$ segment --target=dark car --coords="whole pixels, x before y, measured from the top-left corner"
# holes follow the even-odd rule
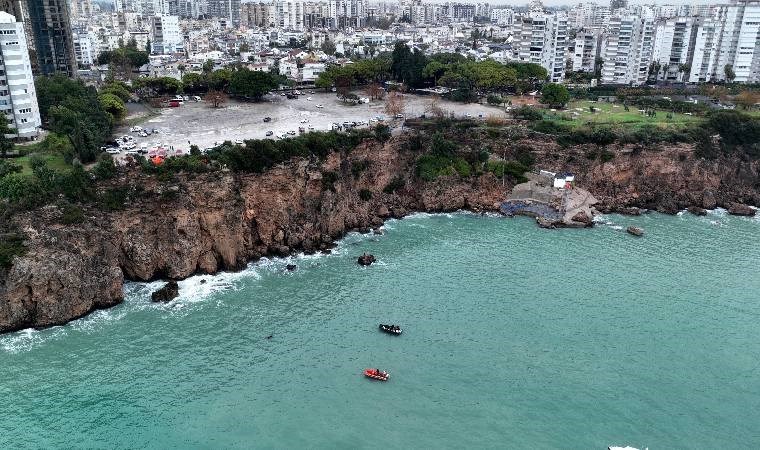
[[[271,117],[266,117],[262,120],[264,120],[264,122],[270,122],[272,120]]]

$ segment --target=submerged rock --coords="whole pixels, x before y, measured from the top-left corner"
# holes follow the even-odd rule
[[[703,208],[695,206],[691,206],[686,209],[692,214],[698,216],[703,216],[707,215],[707,210]]]
[[[628,233],[635,236],[639,236],[639,237],[644,235],[644,231],[642,228],[634,226],[630,226],[626,229],[627,233]]]
[[[357,261],[359,265],[366,266],[368,266],[375,262],[376,262],[376,258],[371,254],[364,253],[363,255],[359,257]]]
[[[176,298],[179,294],[179,288],[177,282],[172,280],[167,283],[161,288],[152,293],[151,298],[152,302],[168,302]]]
[[[288,271],[292,271],[296,270],[297,266],[294,264],[287,264],[286,266],[286,270]]]
[[[739,203],[732,203],[728,209],[728,213],[732,215],[743,216],[755,216],[756,210],[747,205]]]

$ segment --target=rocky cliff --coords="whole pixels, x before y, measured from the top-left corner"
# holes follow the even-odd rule
[[[0,270],[0,332],[61,324],[94,310],[121,303],[123,280],[180,279],[197,272],[209,273],[240,268],[249,261],[265,255],[283,255],[296,251],[312,252],[323,249],[346,232],[379,226],[387,217],[400,217],[411,211],[496,210],[513,184],[488,173],[467,178],[447,176],[425,184],[413,175],[417,155],[405,149],[403,135],[384,145],[369,140],[348,154],[331,154],[326,161],[296,160],[261,174],[236,174],[226,171],[179,177],[167,184],[133,170],[118,182],[132,187],[131,201],[120,211],[104,212],[90,206],[84,224],[60,226],[61,212],[53,205],[15,218],[27,237],[28,253],[16,259],[9,270]],[[577,180],[599,200],[599,207],[606,211],[624,210],[629,207],[644,207],[670,212],[693,205],[711,208],[738,202],[760,204],[758,164],[732,160],[706,161],[695,159],[689,146],[643,150],[623,147],[614,149],[615,157],[607,162],[589,158],[590,148],[561,149],[550,141],[503,141],[493,154],[507,153],[517,146],[533,148],[537,167],[553,170],[573,170]],[[399,175],[405,180],[404,186],[391,193],[383,191]]]
[[[112,306],[122,301],[122,280],[180,279],[197,272],[203,273],[239,269],[249,261],[265,255],[283,255],[296,251],[312,252],[325,248],[349,230],[362,230],[381,225],[386,217],[403,217],[408,211],[496,210],[503,195],[502,183],[490,174],[465,180],[449,178],[426,184],[413,183],[414,155],[399,150],[393,143],[384,146],[369,141],[347,155],[333,154],[324,162],[301,160],[276,167],[261,175],[248,174],[240,175],[225,171],[180,178],[171,183],[162,183],[135,170],[123,178],[133,187],[134,200],[122,210],[106,213],[93,208],[86,210],[89,216],[84,224],[65,226],[57,224],[62,212],[51,206],[16,218],[27,239],[28,253],[16,259],[11,269],[0,273],[0,331],[61,324],[86,314],[94,309]],[[399,173],[408,178],[405,185],[392,194],[382,191]]]

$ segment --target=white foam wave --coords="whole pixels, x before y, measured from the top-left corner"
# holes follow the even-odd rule
[[[0,347],[6,352],[13,354],[29,351],[49,340],[55,339],[66,334],[65,327],[59,326],[44,330],[26,329],[14,333],[3,335],[0,339]]]

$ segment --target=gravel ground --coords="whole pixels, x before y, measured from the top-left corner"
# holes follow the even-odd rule
[[[124,127],[117,129],[116,136],[129,134],[134,137],[138,147],[144,142],[150,147],[160,144],[187,152],[191,143],[203,148],[211,147],[226,140],[232,141],[266,137],[266,132],[272,130],[274,134],[273,138],[282,133],[311,125],[317,131],[327,131],[334,122],[369,120],[377,116],[387,117],[383,101],[374,101],[370,103],[351,106],[338,99],[334,93],[316,93],[290,100],[278,95],[264,97],[264,101],[257,103],[245,103],[231,100],[222,107],[215,109],[203,102],[190,101],[178,108],[166,108],[161,110],[161,114],[141,124],[143,128],[156,128],[159,134],[141,138]],[[463,117],[469,114],[474,117],[504,116],[504,111],[498,108],[477,104],[464,104],[440,101],[439,105],[444,111],[453,112],[456,117]],[[405,117],[416,117],[430,109],[431,97],[406,95]],[[264,117],[272,117],[272,122],[263,122]],[[316,104],[321,104],[324,108],[317,108]],[[301,123],[304,119],[309,122]]]

